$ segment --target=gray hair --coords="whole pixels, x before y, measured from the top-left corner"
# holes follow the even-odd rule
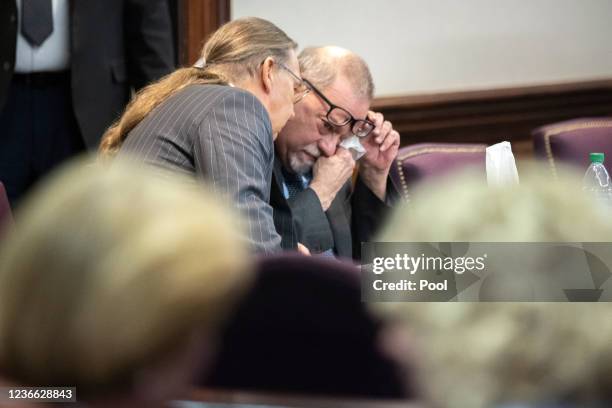
[[[333,84],[339,73],[343,75],[348,79],[357,95],[371,100],[374,95],[374,85],[371,73],[365,61],[358,55],[348,50],[339,47],[331,46],[323,47],[307,47],[298,56],[302,76],[312,82],[318,87],[324,89]]]

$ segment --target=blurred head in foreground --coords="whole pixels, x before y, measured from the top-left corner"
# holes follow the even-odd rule
[[[76,386],[79,399],[124,396],[132,398],[165,398],[187,385],[194,363],[209,354],[224,316],[248,285],[250,273],[248,256],[240,238],[240,228],[234,215],[203,189],[176,176],[152,177],[149,170],[116,162],[111,169],[77,163],[66,167],[31,195],[16,217],[17,228],[3,245],[0,259],[0,375],[21,385]]]
[[[583,407],[594,401],[599,403],[612,401],[612,307],[610,303],[531,303],[527,302],[465,303],[386,303],[372,304],[375,310],[396,324],[385,339],[385,348],[413,372],[428,403],[435,407],[490,407],[511,403],[568,403]],[[609,241],[612,237],[612,217],[606,216],[577,188],[580,180],[570,173],[561,178],[564,182],[552,182],[544,170],[530,169],[521,175],[521,185],[507,188],[489,188],[479,181],[468,176],[452,179],[443,185],[437,184],[419,192],[411,204],[398,209],[377,241],[418,242],[558,242]]]

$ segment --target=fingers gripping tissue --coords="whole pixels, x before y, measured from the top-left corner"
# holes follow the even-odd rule
[[[354,161],[358,160],[367,152],[361,143],[359,137],[353,135],[343,141],[338,145],[350,151]]]

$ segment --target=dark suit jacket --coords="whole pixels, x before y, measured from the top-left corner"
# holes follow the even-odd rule
[[[70,64],[73,102],[74,110],[84,141],[89,148],[96,148],[104,131],[119,115],[129,99],[132,87],[136,89],[172,71],[174,67],[172,29],[167,0],[70,0],[71,37]],[[0,5],[0,110],[4,103],[14,69],[17,29],[17,11],[15,0],[1,0]]]
[[[282,193],[284,180],[281,161],[276,157],[270,202],[274,210],[274,224],[281,237],[281,246],[285,249],[295,249],[299,241],[313,252],[318,253],[332,248],[339,257],[360,259],[362,242],[370,241],[383,222],[390,209],[390,205],[397,197],[396,189],[389,179],[387,189],[387,202],[383,202],[358,179],[353,190],[350,180],[341,188],[327,211],[323,211],[320,201],[314,191],[308,188],[297,194],[289,200],[285,199]]]

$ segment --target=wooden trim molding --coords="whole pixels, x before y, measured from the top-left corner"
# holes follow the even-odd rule
[[[230,0],[177,0],[179,4],[177,15],[178,23],[178,46],[179,60],[180,64],[184,66],[193,64],[199,58],[201,49],[206,39],[219,27],[230,20]]]
[[[532,155],[531,131],[538,126],[572,118],[608,116],[612,115],[612,79],[603,80],[474,91],[376,98],[372,105],[373,109],[382,112],[387,120],[391,121],[402,137],[402,145],[431,142],[448,143],[479,143],[492,144],[505,140],[511,141],[513,149],[519,158],[526,158]]]

